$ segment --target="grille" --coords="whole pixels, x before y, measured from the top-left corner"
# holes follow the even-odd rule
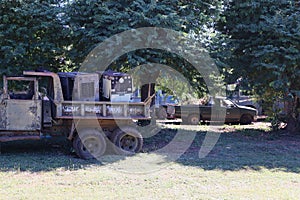
[[[94,97],[95,93],[94,95],[94,82],[91,82],[87,83],[81,83],[81,98],[87,98]]]

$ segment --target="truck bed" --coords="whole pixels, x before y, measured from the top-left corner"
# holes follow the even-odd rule
[[[70,101],[56,102],[55,104],[56,118],[61,119],[130,119],[128,118],[135,119],[150,119],[150,99],[143,102],[102,102],[74,101]]]
[[[195,115],[199,120],[206,121],[210,121],[212,120],[230,122],[239,122],[243,124],[248,124],[256,120],[257,110],[253,108],[249,107],[243,106],[236,104],[230,100],[223,98],[216,98],[215,101],[218,102],[216,105],[211,104],[207,105],[191,105],[171,106],[174,108],[165,107],[169,118],[182,118],[183,121],[189,121],[190,117],[195,119]],[[168,112],[171,109],[172,113]]]

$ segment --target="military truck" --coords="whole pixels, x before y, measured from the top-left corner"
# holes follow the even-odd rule
[[[56,73],[45,71],[24,71],[23,76],[15,77],[3,77],[3,92],[0,97],[0,142],[5,142],[19,140],[39,140],[45,137],[60,135],[66,136],[68,140],[72,141],[73,146],[78,156],[84,159],[94,158],[98,158],[104,154],[107,146],[112,146],[114,151],[119,154],[131,154],[140,151],[143,144],[143,140],[142,136],[135,127],[133,120],[146,119],[150,119],[150,110],[151,96],[143,102],[117,101],[111,100],[111,98],[121,100],[116,95],[122,96],[125,91],[132,91],[132,83],[129,75],[124,74],[100,72],[96,73]]]

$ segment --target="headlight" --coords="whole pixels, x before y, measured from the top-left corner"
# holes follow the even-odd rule
[[[120,78],[119,81],[119,83],[122,83],[120,84],[124,83],[124,79],[122,78]]]

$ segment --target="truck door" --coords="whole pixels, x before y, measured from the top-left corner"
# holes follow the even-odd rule
[[[225,122],[238,122],[240,118],[240,112],[239,108],[234,105],[230,100],[222,100],[222,106],[226,108],[226,113]]]
[[[0,130],[15,131],[37,131],[41,129],[42,111],[42,101],[38,97],[38,83],[35,78],[25,77],[8,77],[4,79],[4,97],[1,102],[0,108],[1,112],[0,121]],[[28,84],[27,91],[22,91],[12,92],[9,87],[21,87],[20,83],[24,84],[24,83]],[[10,84],[10,82],[19,82],[19,84]]]

